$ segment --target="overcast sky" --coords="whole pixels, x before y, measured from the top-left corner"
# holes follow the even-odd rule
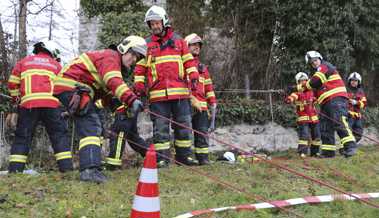
[[[54,6],[56,10],[60,11],[62,16],[55,14],[53,16],[56,24],[53,30],[52,39],[58,43],[61,47],[62,56],[63,62],[67,62],[78,54],[78,34],[79,20],[78,16],[79,0],[55,0]],[[29,44],[29,49],[37,41],[45,40],[48,38],[49,30],[49,18],[50,14],[47,9],[45,11],[36,15],[29,14],[27,20],[27,37]],[[18,0],[1,0],[0,9],[0,14],[4,30],[9,33],[13,34],[14,30],[14,8],[15,8],[14,4],[18,2]],[[40,10],[47,2],[51,2],[51,0],[34,0],[28,4],[30,12],[34,13]]]

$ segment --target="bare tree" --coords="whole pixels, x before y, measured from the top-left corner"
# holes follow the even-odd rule
[[[19,21],[19,53],[18,58],[20,59],[26,56],[27,52],[27,37],[26,32],[27,12],[27,5],[30,0],[19,0],[19,8],[20,8],[18,17]]]
[[[6,45],[6,41],[4,36],[5,34],[3,30],[1,19],[1,15],[0,18],[0,54],[1,52],[0,59],[0,64],[1,62],[0,69],[0,80],[4,80],[5,79],[8,72],[9,67],[8,66],[7,52]]]

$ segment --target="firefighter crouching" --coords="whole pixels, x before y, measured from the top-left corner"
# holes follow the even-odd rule
[[[114,121],[109,130],[102,130],[107,132],[106,136],[110,138],[109,149],[109,153],[106,159],[106,168],[109,170],[116,170],[121,169],[122,163],[122,157],[125,149],[125,145],[126,141],[127,141],[131,148],[142,156],[144,157],[147,150],[148,150],[149,146],[143,138],[139,135],[137,125],[138,113],[133,114],[128,107],[124,105],[115,97],[111,97],[110,99],[100,99],[96,101],[96,106],[99,108],[106,106],[109,108],[114,115]]]
[[[348,103],[349,115],[349,123],[355,137],[357,143],[361,140],[363,132],[363,127],[361,110],[365,108],[367,104],[367,100],[363,89],[361,86],[362,82],[362,78],[360,74],[356,72],[354,72],[349,75],[348,80],[348,87],[347,85],[348,90],[349,104]]]
[[[136,113],[144,108],[142,103],[123,81],[121,70],[122,65],[129,68],[134,64],[145,56],[147,47],[144,39],[137,36],[129,36],[122,41],[118,46],[116,51],[109,49],[87,52],[82,54],[65,67],[62,70],[54,82],[55,86],[54,93],[59,99],[73,117],[79,139],[80,176],[80,180],[100,183],[108,180],[100,170],[101,160],[101,141],[100,136],[102,130],[100,120],[95,108],[94,101],[109,93],[116,97],[124,104],[128,105]]]
[[[138,62],[134,71],[134,79],[136,92],[140,95],[147,95],[149,99],[151,111],[167,118],[171,118],[175,121],[186,126],[191,126],[191,108],[189,99],[190,93],[190,88],[195,91],[199,76],[193,57],[189,52],[186,42],[172,30],[167,14],[163,8],[156,6],[152,6],[147,12],[145,16],[145,21],[153,34],[146,39],[148,47],[147,58]],[[166,119],[152,115],[153,127],[153,140],[158,154],[157,159],[159,167],[165,167],[169,165],[170,147],[170,122]],[[189,129],[173,124],[175,138],[174,142],[176,153],[176,160],[181,163],[187,165],[192,165],[197,164],[191,157],[192,153],[191,146],[191,132]],[[145,87],[146,82],[147,90]]]
[[[308,143],[311,138],[310,156],[317,156],[319,152],[319,148],[321,144],[320,135],[320,131],[318,115],[314,105],[316,99],[315,98],[312,90],[308,90],[303,92],[293,92],[286,98],[285,103],[295,103],[298,117],[297,116],[298,136],[298,152],[301,157],[305,157],[308,153]],[[303,72],[299,72],[295,77],[296,83],[304,85],[308,80],[307,74]]]
[[[67,124],[61,115],[61,111],[59,100],[53,96],[53,80],[61,69],[61,65],[55,60],[59,57],[59,51],[55,43],[51,41],[39,42],[34,45],[33,51],[34,55],[30,55],[17,62],[12,72],[8,82],[9,91],[13,99],[13,103],[18,107],[18,118],[15,136],[15,140],[11,147],[9,169],[9,173],[20,172],[24,170],[33,136],[34,129],[40,120],[45,126],[54,150],[55,157],[57,161],[59,169],[62,172],[73,170],[70,142],[68,135]]]
[[[199,82],[196,91],[191,94],[191,105],[193,106],[194,112],[192,116],[192,128],[205,134],[214,131],[215,127],[216,109],[216,99],[210,75],[206,66],[200,62],[199,57],[203,41],[197,34],[193,33],[184,38],[187,43],[190,51],[194,58],[199,74]],[[195,155],[200,165],[204,165],[209,164],[209,139],[203,135],[194,132]],[[208,115],[212,116],[209,123]]]
[[[321,108],[320,112],[321,138],[322,142],[321,149],[321,157],[326,158],[335,157],[336,150],[335,139],[335,130],[340,137],[343,148],[342,150],[345,157],[350,157],[354,155],[357,147],[355,139],[349,126],[347,118],[348,118],[348,97],[346,87],[335,66],[325,61],[319,52],[315,51],[308,51],[305,56],[305,61],[313,68],[314,73],[310,80],[308,80],[306,84],[301,84],[297,85],[297,90],[301,92],[308,90],[314,90],[316,95],[317,101]]]

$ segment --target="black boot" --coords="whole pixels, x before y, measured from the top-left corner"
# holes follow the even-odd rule
[[[11,173],[23,173],[23,172],[25,168],[25,164],[23,163],[14,162],[10,162],[8,169],[8,172]]]
[[[121,170],[121,166],[109,164],[106,164],[105,166],[106,170],[111,171]]]
[[[178,163],[179,165],[182,164],[188,166],[192,166],[200,164],[198,163],[199,162],[190,157],[182,157],[178,156],[180,157],[176,157],[176,161],[180,163]]]
[[[320,158],[334,158],[335,156],[335,151],[325,150],[321,150],[321,153]]]
[[[81,181],[90,182],[94,182],[100,184],[98,183],[103,183],[107,181],[107,177],[99,170],[96,168],[87,168],[80,172],[80,179]]]
[[[356,152],[357,148],[357,144],[354,142],[349,142],[345,144],[343,149],[344,151],[343,155],[347,158],[354,156]]]
[[[210,163],[209,159],[209,155],[207,154],[196,154],[196,158],[198,161],[200,166],[201,165],[209,165]]]
[[[319,152],[319,146],[317,146],[311,145],[310,150],[310,156],[312,157],[316,157],[320,155]]]

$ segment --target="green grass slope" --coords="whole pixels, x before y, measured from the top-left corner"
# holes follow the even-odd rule
[[[232,190],[196,173],[188,168],[171,165],[170,168],[159,170],[159,180],[162,218],[169,218],[193,210],[260,202],[251,196],[258,195],[270,200],[280,200],[313,195],[336,194],[336,192],[275,168],[263,162],[237,164],[233,165],[219,162],[212,165],[203,167],[196,167],[196,169],[246,191],[242,193]],[[105,172],[111,178],[108,183],[99,185],[78,182],[78,172],[66,174],[54,173],[43,173],[38,176],[22,175],[0,176],[0,218],[33,217],[124,217],[129,217],[132,202],[139,174],[140,168],[130,168],[115,172]],[[308,159],[304,161],[296,156],[294,152],[283,153],[274,155],[273,159],[301,172],[337,186],[347,191],[356,193],[379,192],[379,152],[376,147],[366,148],[358,155],[351,159],[338,158],[325,160],[315,159]],[[379,218],[379,210],[360,202],[342,201],[315,205],[305,205],[287,208],[307,218],[333,218],[342,217]],[[227,212],[202,217],[229,218],[275,217],[294,217],[296,216],[276,209],[270,209],[252,212]],[[379,205],[379,199],[369,201]]]

